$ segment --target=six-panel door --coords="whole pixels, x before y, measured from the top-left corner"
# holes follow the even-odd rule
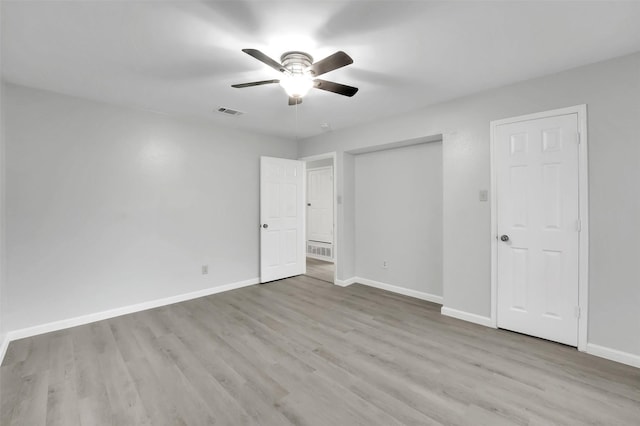
[[[307,222],[307,240],[329,243],[333,243],[333,168],[331,166],[315,169],[311,169],[307,171],[307,199],[308,203],[307,210],[308,215]]]
[[[261,157],[260,208],[260,249],[260,256],[261,282],[267,282],[301,274],[305,272],[304,240],[304,226],[303,189],[305,164],[300,161],[268,157]]]
[[[579,216],[578,181],[578,123],[576,113],[500,125],[496,127],[495,154],[498,234],[497,321],[499,327],[575,346],[578,334],[578,292]]]

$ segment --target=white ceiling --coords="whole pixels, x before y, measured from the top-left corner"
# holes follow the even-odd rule
[[[311,136],[322,132],[320,125],[327,122],[334,129],[367,122],[475,92],[634,52],[640,51],[640,2],[597,2],[377,1],[88,1],[3,1],[2,6],[2,76],[6,81],[67,94],[172,114],[203,117],[218,123],[291,138]],[[230,84],[278,78],[279,73],[240,51],[244,48],[257,48],[276,59],[286,50],[304,50],[319,60],[341,49],[354,58],[354,64],[321,77],[361,88],[352,99],[314,89],[298,108],[288,106],[285,92],[277,84],[236,90]],[[240,110],[246,114],[235,118],[212,112],[219,106]]]

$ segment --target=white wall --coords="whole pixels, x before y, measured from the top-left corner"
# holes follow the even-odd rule
[[[588,104],[590,205],[590,304],[589,342],[640,357],[640,271],[637,266],[640,258],[640,192],[636,189],[640,175],[640,53],[631,55],[508,86],[418,110],[409,114],[324,134],[301,142],[299,156],[305,156],[337,151],[339,160],[345,151],[430,135],[443,134],[443,289],[445,306],[485,317],[490,316],[490,203],[478,202],[478,190],[490,188],[489,121],[498,119],[579,104]],[[351,170],[348,161],[338,162],[337,174],[346,207]],[[352,271],[344,262],[353,262],[355,258],[341,255],[338,279],[347,279]],[[345,235],[351,225],[348,212],[341,212],[339,226]],[[340,253],[347,253],[356,241],[345,238]]]
[[[333,166],[333,158],[326,158],[324,159],[317,160],[313,161],[310,161],[306,163],[306,169],[325,167],[329,166]]]
[[[122,108],[8,84],[5,88],[7,176],[7,260],[8,272],[6,329],[13,330],[255,278],[259,276],[259,155],[297,158],[295,142],[220,127],[201,121],[174,118],[149,112]],[[202,264],[209,264],[209,275],[201,275]]]
[[[5,195],[6,170],[5,161],[5,126],[4,99],[3,101],[4,89],[3,85],[0,81],[0,363],[3,357],[3,350],[7,331],[6,324],[6,255],[5,244],[6,240],[5,223],[6,212]]]
[[[5,135],[3,89],[2,81],[0,79],[0,363],[3,358],[5,345],[9,342],[5,342],[6,332],[6,323],[5,318],[6,312],[5,303],[6,305],[5,289],[6,281],[5,277],[6,273],[5,260]],[[2,55],[0,51],[0,69],[2,69]],[[0,32],[0,45],[2,44],[1,31]],[[1,20],[1,13],[2,7],[0,7],[0,22]]]
[[[336,272],[338,280],[346,280],[355,276],[355,192],[355,156],[351,154],[336,150],[336,170],[334,170],[334,175],[337,180],[338,221],[337,226],[338,230],[337,263]]]
[[[442,142],[432,142],[412,146],[355,155],[355,272],[358,277],[421,292],[429,295],[442,296]],[[385,269],[382,263],[385,259],[388,263]]]

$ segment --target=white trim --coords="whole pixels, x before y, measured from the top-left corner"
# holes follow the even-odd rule
[[[37,326],[8,332],[0,343],[0,366],[3,362],[8,346],[11,341],[85,324],[181,302],[258,284],[260,278],[254,278],[249,280],[218,286],[193,292],[129,306],[54,322]],[[586,353],[635,367],[640,368],[640,356],[590,343],[586,347]],[[336,280],[335,285],[345,287],[357,282],[366,285],[442,304],[442,297],[416,292],[426,297],[421,297],[394,290],[399,289],[409,292],[414,291],[357,277],[353,277],[346,280]],[[489,327],[494,327],[490,318],[442,306],[441,314],[447,316]]]
[[[306,162],[302,161],[302,187],[302,213],[303,217],[302,222],[302,239],[301,243],[302,247],[302,251],[301,252],[304,257],[301,274],[306,274],[307,272],[306,258],[307,248],[307,211],[306,207],[307,191],[307,177]]]
[[[344,280],[340,280],[336,279],[334,283],[336,285],[342,287],[346,287],[355,283],[356,282],[356,278],[355,277],[351,277],[351,278]]]
[[[306,168],[307,172],[312,171],[318,171],[328,169],[333,169],[333,168],[332,164],[331,166],[322,166],[318,167]],[[305,162],[309,162],[308,160],[304,160]],[[331,158],[329,157],[328,157],[326,158]]]
[[[6,354],[10,341],[9,336],[5,334],[2,339],[0,343],[0,365],[2,365],[2,363]]]
[[[589,218],[588,214],[589,210],[588,169],[588,158],[587,111],[587,106],[584,104],[574,107],[578,110],[579,144],[579,210],[581,230],[579,237],[579,296],[580,316],[578,320],[578,350],[583,351],[587,351],[588,340],[589,272]]]
[[[339,230],[338,226],[338,196],[337,155],[336,151],[299,158],[300,161],[309,162],[328,158],[332,158],[333,180],[333,222],[334,228],[332,254],[333,254],[334,272],[334,284],[339,285],[338,282],[345,282],[349,280],[344,281],[338,280],[338,267],[339,257],[338,234]],[[304,200],[306,200],[306,171],[305,174],[305,187]],[[306,244],[306,227],[303,236],[305,243]],[[305,227],[306,225],[306,216],[305,218]],[[305,246],[305,254],[306,252],[306,245]],[[350,285],[351,283],[345,285]]]
[[[388,150],[435,142],[443,142],[443,134],[433,134],[435,135],[425,136],[386,143],[349,150],[343,152],[353,155],[357,155]]]
[[[490,319],[491,327],[497,328],[497,260],[498,242],[497,238],[498,234],[497,227],[497,186],[496,167],[494,158],[495,156],[495,131],[496,126],[495,122],[491,122],[490,125],[490,213],[490,238],[491,248],[490,271],[490,285],[491,289],[490,310]]]
[[[55,331],[82,325],[115,317],[142,311],[202,297],[254,285],[259,283],[259,278],[253,278],[251,279],[209,288],[192,292],[151,301],[95,313],[53,322],[16,330],[8,332],[5,340],[9,342],[15,340]]]
[[[335,162],[336,152],[334,151],[335,152],[330,152],[319,154],[304,157],[298,158],[298,160],[307,162],[311,162],[324,159],[331,158],[334,160],[334,165],[335,167]],[[322,166],[325,167],[327,166]]]
[[[586,352],[592,355],[596,356],[621,363],[635,367],[640,368],[640,355],[637,355],[621,351],[598,345],[591,343],[587,343],[586,348]]]
[[[497,126],[517,122],[570,114],[576,114],[578,119],[578,130],[580,134],[579,153],[579,213],[582,227],[579,236],[579,298],[580,316],[578,320],[578,350],[587,351],[588,323],[588,298],[589,279],[588,275],[589,255],[588,187],[587,108],[586,104],[574,106],[531,114],[498,120],[490,121],[490,158],[491,180],[491,233],[490,237],[491,245],[491,314],[490,321],[493,328],[497,327],[497,252],[498,248],[497,239],[498,232],[497,227],[497,185],[495,163],[495,131]]]
[[[473,323],[492,328],[496,328],[493,324],[492,318],[478,315],[443,306],[441,309],[441,314],[447,316],[462,320]]]
[[[368,286],[411,297],[439,304],[442,304],[443,300],[442,296],[440,296],[403,287],[360,277],[355,277],[355,282]]]

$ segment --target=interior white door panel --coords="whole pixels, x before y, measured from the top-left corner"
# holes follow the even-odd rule
[[[304,182],[305,164],[301,161],[268,157],[261,157],[260,208],[260,262],[261,282],[266,282],[298,275],[304,273],[306,268],[304,249]]]
[[[499,327],[575,346],[578,338],[579,273],[579,215],[578,124],[577,113],[499,125],[496,129],[495,151],[498,245],[497,278],[497,322]]]

